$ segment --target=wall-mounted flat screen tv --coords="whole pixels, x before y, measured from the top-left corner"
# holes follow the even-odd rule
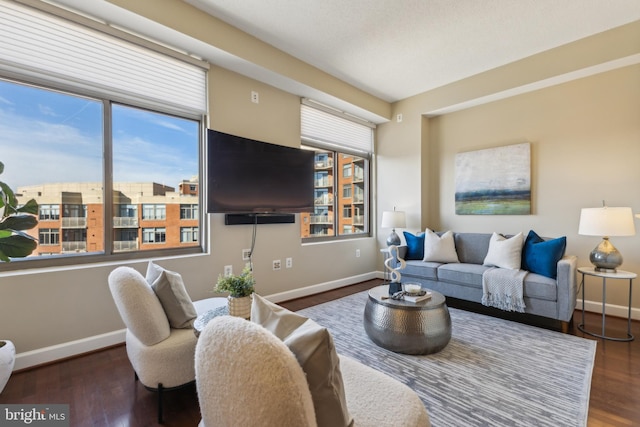
[[[212,213],[293,213],[313,211],[314,199],[314,152],[307,150],[277,145],[232,135],[213,130],[207,130],[207,212]]]

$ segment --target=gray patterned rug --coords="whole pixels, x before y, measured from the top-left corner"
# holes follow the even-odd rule
[[[595,341],[456,309],[450,308],[453,327],[451,340],[446,348],[437,354],[421,356],[397,354],[376,346],[367,336],[363,327],[363,314],[367,296],[367,291],[298,311],[331,330],[338,353],[350,356],[401,381],[416,391],[426,405],[433,427],[500,426],[586,426],[592,373],[596,346]],[[401,402],[389,402],[389,406],[397,406],[401,411]]]

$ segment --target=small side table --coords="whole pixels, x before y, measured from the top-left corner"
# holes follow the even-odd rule
[[[582,288],[582,321],[578,326],[579,330],[589,335],[608,340],[624,342],[633,341],[634,337],[631,333],[631,313],[632,291],[632,281],[637,277],[637,273],[619,270],[615,272],[604,272],[596,271],[594,267],[580,267],[577,271],[582,274],[581,286]],[[628,320],[627,337],[622,338],[607,336],[605,332],[606,320],[605,307],[606,309],[606,289],[607,279],[625,279],[629,280]],[[602,332],[599,334],[587,331],[584,327],[585,307],[585,276],[592,276],[602,278]]]

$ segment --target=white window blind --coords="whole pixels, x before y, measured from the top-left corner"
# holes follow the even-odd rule
[[[206,113],[206,69],[157,52],[79,24],[17,3],[0,0],[0,70],[19,75],[25,75],[60,84],[66,87],[81,88],[87,93],[151,108],[158,106],[166,109],[199,114]]]
[[[373,125],[362,124],[347,118],[303,103],[301,106],[301,127],[302,139],[308,142],[324,145],[328,145],[330,148],[353,152],[359,155],[370,155],[373,151]]]

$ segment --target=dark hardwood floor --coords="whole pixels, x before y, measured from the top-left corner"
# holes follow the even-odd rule
[[[126,355],[125,347],[121,345],[78,357],[14,373],[0,397],[0,404],[40,404],[65,403],[70,405],[71,426],[156,426],[156,394],[148,391],[138,382],[134,381],[134,374]],[[639,337],[628,343],[598,340],[591,389],[588,427],[609,426],[640,426],[640,328],[637,321],[632,324],[632,332]],[[196,426],[200,420],[199,407],[194,385],[165,393],[165,426]],[[286,302],[280,305],[294,311],[371,288],[381,281],[374,280],[323,293]],[[618,336],[625,336],[627,320],[609,317],[607,321],[607,333]],[[601,326],[599,314],[586,313],[586,327],[596,330]],[[576,311],[570,333],[590,339],[595,339],[578,331],[576,327],[580,320],[581,313]]]

